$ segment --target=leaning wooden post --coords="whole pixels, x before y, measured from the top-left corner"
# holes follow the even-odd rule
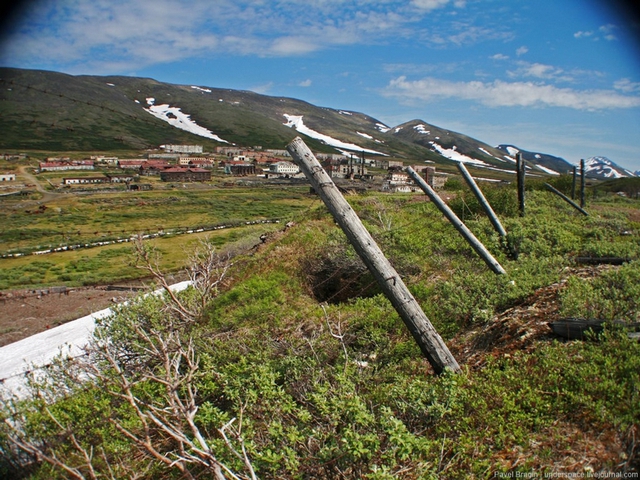
[[[415,170],[411,167],[407,167],[407,172],[424,192],[428,195],[431,200],[472,247],[481,257],[493,272],[497,274],[506,274],[503,268],[484,246],[448,206]]]
[[[507,235],[505,230],[500,221],[494,212],[491,206],[484,196],[477,184],[462,162],[458,162],[458,168],[471,189],[475,195],[488,216],[494,228],[503,238]]]
[[[520,216],[525,216],[525,163],[520,152],[516,153],[516,173],[517,181],[518,199]]]
[[[355,212],[348,203],[310,150],[300,137],[296,137],[286,148],[312,185],[344,232],[358,254],[375,277],[379,285],[410,331],[421,350],[438,375],[448,368],[456,372],[460,370],[459,365],[396,271],[384,255]]]
[[[581,175],[580,196],[580,207],[584,209],[585,203],[585,163],[584,159],[581,159],[580,162]]]
[[[559,196],[568,203],[576,209],[581,213],[586,216],[588,216],[588,213],[582,208],[575,203],[561,192],[554,188],[554,187],[547,183],[544,183],[545,187],[552,192]]]
[[[577,168],[574,164],[573,169],[572,188],[571,200],[575,200],[576,190],[577,172]]]

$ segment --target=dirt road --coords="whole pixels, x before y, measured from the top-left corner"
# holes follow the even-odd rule
[[[104,287],[84,287],[73,289],[69,289],[64,293],[39,294],[33,290],[21,290],[0,292],[0,347],[19,340],[69,321],[74,320],[125,301],[138,293],[129,291],[111,291]]]

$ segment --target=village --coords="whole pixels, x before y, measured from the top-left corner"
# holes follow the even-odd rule
[[[214,177],[245,178],[276,180],[304,181],[304,176],[286,150],[264,149],[260,146],[248,147],[217,146],[213,152],[205,152],[202,145],[164,145],[137,158],[120,158],[113,156],[93,156],[80,160],[63,157],[48,157],[38,163],[36,174],[51,173],[64,173],[62,177],[49,180],[51,187],[72,192],[74,188],[110,184],[122,184],[129,190],[148,190],[154,188],[154,183],[181,184],[213,182]],[[364,154],[357,155],[314,153],[325,170],[336,182],[360,182],[353,188],[364,188],[393,193],[411,193],[420,190],[404,171],[403,161],[380,158],[365,158]],[[442,188],[448,176],[437,172],[434,166],[413,166],[435,190]],[[0,182],[16,182],[16,173],[6,173],[0,176]]]

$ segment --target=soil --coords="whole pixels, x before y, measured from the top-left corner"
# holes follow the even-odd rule
[[[0,292],[0,347],[17,341],[45,330],[85,316],[125,301],[140,292],[135,290],[112,290],[105,286],[49,289],[29,290],[17,290]],[[141,288],[138,284],[135,288]]]

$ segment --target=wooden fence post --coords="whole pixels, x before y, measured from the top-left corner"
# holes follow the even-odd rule
[[[520,151],[516,155],[516,172],[517,182],[518,200],[520,216],[525,216],[525,162]]]
[[[573,169],[572,188],[571,200],[575,200],[576,191],[577,175],[577,168],[574,164]]]
[[[505,230],[500,221],[494,212],[491,206],[484,196],[477,184],[462,162],[458,162],[458,167],[463,177],[467,182],[472,191],[475,195],[486,213],[495,229],[503,239],[507,235]]]
[[[407,167],[407,172],[424,192],[428,195],[431,200],[472,247],[481,257],[493,272],[497,274],[506,274],[503,268],[484,246],[448,206],[415,170],[411,167]]]
[[[585,163],[584,159],[581,159],[580,162],[581,175],[580,196],[580,207],[584,209],[585,203]]]
[[[384,255],[355,212],[344,198],[330,177],[301,138],[297,136],[287,147],[287,149],[344,232],[358,254],[376,279],[383,292],[391,302],[409,330],[423,353],[438,374],[448,368],[456,372],[460,371],[460,367],[448,348],[398,274]]]
[[[588,216],[588,213],[583,209],[566,196],[562,193],[549,184],[545,182],[545,187],[552,192],[559,196],[568,203],[576,209],[581,213],[586,216]]]

